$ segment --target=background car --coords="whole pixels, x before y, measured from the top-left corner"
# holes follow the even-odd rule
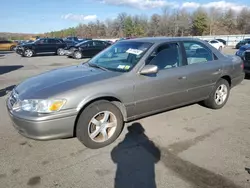
[[[76,59],[80,59],[84,57],[92,57],[94,56],[101,51],[107,47],[111,45],[111,44],[105,41],[97,40],[88,40],[77,44],[69,50],[66,53],[66,54],[68,57],[72,57]]]
[[[240,47],[238,51],[237,50],[236,55],[241,57],[243,59],[244,63],[244,70],[246,74],[250,74],[250,43],[249,45],[245,45]]]
[[[217,50],[222,51],[222,50],[225,46],[223,43],[217,40],[212,40],[208,41],[208,43],[217,49]]]
[[[236,44],[235,48],[238,49],[242,46],[249,44],[250,44],[250,38],[247,38],[241,41]]]
[[[62,39],[54,38],[41,38],[35,41],[35,42],[24,44],[17,46],[16,51],[19,54],[26,57],[32,57],[33,55],[42,54],[49,54],[53,53],[59,55],[63,55],[64,53],[64,48],[68,46],[67,45]]]
[[[1,40],[0,43],[0,50],[9,51],[14,51],[16,47],[18,44],[19,43],[8,40]]]
[[[218,41],[222,42],[224,45],[225,47],[227,44],[227,42],[223,39],[215,39]]]

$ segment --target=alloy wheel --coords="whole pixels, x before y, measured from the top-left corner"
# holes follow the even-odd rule
[[[104,111],[97,113],[90,121],[88,127],[88,135],[91,139],[92,141],[97,142],[104,142],[108,140],[112,137],[116,130],[117,126],[117,121],[116,117],[112,112],[108,111]]]
[[[26,57],[32,57],[33,53],[32,50],[27,49],[27,51],[26,49],[24,53]]]
[[[217,105],[221,105],[226,101],[228,93],[228,89],[226,85],[222,84],[223,85],[220,85],[217,89],[215,93],[214,100],[215,98],[215,102]]]

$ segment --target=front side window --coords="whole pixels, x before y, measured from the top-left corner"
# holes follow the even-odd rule
[[[156,49],[149,57],[146,62],[146,64],[155,65],[157,66],[159,70],[167,69],[172,68],[178,67],[182,65],[182,58],[180,49],[180,45],[177,43],[166,43],[168,44],[164,44],[156,48]]]
[[[38,39],[36,42],[36,44],[47,44],[48,42],[48,40],[46,39]]]
[[[54,39],[48,39],[48,43],[51,44],[55,44],[56,42],[56,40]]]
[[[123,72],[127,72],[131,70],[139,61],[143,56],[148,49],[152,46],[152,43],[144,42],[138,42],[131,41],[127,42],[120,42],[113,45],[107,48],[93,58],[89,61],[89,64],[97,65],[105,68],[112,71]]]
[[[191,42],[183,42],[186,54],[188,64],[203,63],[214,60],[213,59],[213,54],[211,50],[205,45],[199,42],[193,41],[189,41]]]
[[[102,41],[94,41],[94,46],[102,46],[100,47],[104,46],[104,43]]]

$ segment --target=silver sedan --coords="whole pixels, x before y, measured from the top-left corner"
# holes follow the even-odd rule
[[[133,39],[120,41],[107,48],[84,64],[59,69],[44,73],[28,79],[15,87],[7,101],[7,108],[15,128],[23,135],[32,139],[47,140],[76,136],[86,147],[97,149],[110,144],[117,139],[123,129],[124,123],[170,109],[201,101],[208,107],[214,109],[220,109],[226,104],[231,89],[244,79],[243,63],[240,57],[234,56],[226,56],[207,43],[198,39],[188,38],[159,38],[147,38]]]

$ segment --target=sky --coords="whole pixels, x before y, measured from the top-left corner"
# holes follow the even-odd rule
[[[212,0],[158,0],[1,0],[0,7],[0,32],[36,33],[40,33],[64,29],[70,27],[76,26],[80,23],[87,23],[91,21],[99,20],[114,19],[120,12],[125,12],[131,15],[142,14],[150,16],[154,13],[162,13],[162,8],[166,7],[178,9],[179,8],[185,8],[192,11],[194,9],[200,6],[207,8],[213,7],[226,9],[231,8],[238,12],[245,7],[250,7],[250,0],[224,0],[220,1]]]

